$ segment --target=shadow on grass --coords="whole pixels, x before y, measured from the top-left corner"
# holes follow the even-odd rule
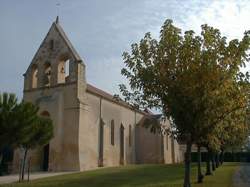
[[[96,170],[64,175],[46,178],[35,180],[29,183],[14,184],[6,185],[4,186],[11,187],[47,187],[130,187],[134,186],[141,187],[182,187],[183,183],[183,178],[184,170],[183,165],[134,165],[122,167],[104,168]],[[192,171],[192,181],[196,181],[196,168],[193,164]],[[210,187],[209,183],[205,182],[204,185],[205,186],[209,185]],[[195,187],[198,184],[193,183]]]

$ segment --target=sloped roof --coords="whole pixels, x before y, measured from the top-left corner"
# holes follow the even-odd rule
[[[33,61],[36,57],[44,42],[53,28],[55,28],[55,29],[61,37],[72,54],[72,55],[75,59],[77,62],[82,61],[81,57],[80,56],[75,49],[65,33],[63,29],[60,25],[57,17],[57,20],[53,22],[48,32],[40,45],[33,58],[32,61],[33,63]],[[29,66],[29,68],[32,64],[32,63]]]
[[[53,22],[52,27],[54,26],[62,38],[65,42],[67,46],[72,53],[72,54],[77,61],[82,61],[80,56],[75,49],[65,33],[62,27],[60,26],[58,21],[54,22],[54,24]]]
[[[132,110],[134,110],[141,113],[145,115],[152,115],[152,114],[145,111],[138,110],[132,107],[131,105],[124,101],[120,99],[119,100],[115,98],[114,97],[114,96],[94,86],[90,84],[87,84],[87,92],[91,93],[95,95],[103,98],[107,100],[115,103],[119,105],[123,106]]]

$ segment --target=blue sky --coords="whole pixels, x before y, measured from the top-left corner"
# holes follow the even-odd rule
[[[173,19],[175,24],[184,30],[193,29],[196,33],[200,32],[200,25],[206,23],[220,29],[222,33],[230,39],[235,38],[241,38],[244,31],[250,29],[250,1],[230,0],[132,0],[37,0],[0,0],[0,92],[6,91],[16,93],[21,99],[23,86],[23,74],[30,63],[32,58],[49,29],[59,11],[60,22],[69,38],[87,66],[87,81],[96,86],[113,94],[118,92],[118,84],[126,81],[120,74],[120,70],[123,66],[121,54],[125,51],[128,51],[132,43],[140,40],[146,32],[150,32],[157,38],[161,26],[166,19]],[[56,5],[59,1],[61,5],[58,12]],[[246,70],[250,70],[249,65]]]

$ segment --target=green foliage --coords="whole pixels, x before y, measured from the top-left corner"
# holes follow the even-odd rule
[[[15,142],[11,139],[13,137],[9,135],[12,135],[18,127],[15,122],[14,111],[16,110],[17,102],[17,97],[13,94],[5,93],[1,94],[0,92],[0,151],[1,149],[1,148],[7,145],[11,145]],[[12,127],[11,125],[13,125],[13,129]]]
[[[217,151],[223,146],[241,144],[245,139],[249,128],[246,122],[247,110],[249,99],[249,73],[244,74],[239,70],[249,61],[250,31],[245,32],[243,38],[240,40],[235,39],[227,42],[225,37],[222,36],[219,30],[205,24],[201,26],[201,35],[196,35],[192,30],[187,31],[182,34],[180,29],[174,26],[172,20],[166,20],[161,29],[159,41],[152,39],[150,33],[146,33],[144,38],[138,43],[132,44],[130,53],[126,52],[123,55],[125,66],[121,72],[129,81],[131,92],[127,89],[125,85],[120,85],[120,89],[126,101],[130,102],[133,106],[144,107],[155,107],[161,110],[164,116],[171,120],[175,135],[178,139],[187,142],[186,164],[190,159],[190,144],[197,143],[207,147],[213,151]],[[188,183],[183,186],[189,186]]]
[[[26,149],[36,148],[34,147],[41,146],[47,144],[49,140],[53,137],[53,126],[52,121],[48,118],[43,118],[37,115],[39,108],[31,103],[23,102],[17,107],[17,109],[16,118],[18,122],[19,125],[22,126],[21,132],[18,132],[19,136],[18,145]]]
[[[4,93],[0,95],[0,147],[3,146],[21,147],[29,149],[37,146],[41,146],[47,144],[49,140],[53,137],[53,125],[51,119],[47,118],[43,118],[38,115],[39,108],[31,103],[25,102],[17,103],[17,97],[13,94]]]
[[[22,166],[21,175],[22,180],[24,180],[24,176],[26,161],[27,154],[29,150],[35,148],[39,146],[42,146],[48,143],[49,141],[53,136],[53,127],[52,120],[48,118],[43,118],[39,116],[38,115],[39,108],[31,103],[27,102],[22,102],[17,106],[15,116],[17,122],[20,127],[22,127],[15,135],[14,137],[17,137],[16,142],[19,147],[24,149],[24,152]]]
[[[244,65],[248,58],[247,51],[249,47],[249,32],[245,33],[242,41],[232,40],[227,44],[225,37],[222,37],[218,29],[204,25],[201,26],[202,29],[201,36],[195,36],[193,31],[186,31],[182,37],[181,30],[173,25],[171,20],[167,20],[162,27],[159,42],[151,37],[150,33],[146,33],[145,37],[138,43],[132,44],[130,54],[126,52],[123,55],[126,68],[123,68],[121,72],[129,81],[132,92],[129,92],[125,85],[120,85],[120,89],[127,101],[132,101],[133,105],[160,108],[163,113],[166,117],[171,117],[177,133],[181,139],[187,139],[187,137],[193,142],[199,140],[200,134],[204,135],[204,132],[213,130],[215,126],[225,118],[232,111],[245,106],[245,99],[241,103],[242,96],[245,92],[238,92],[243,81],[250,81],[247,77],[239,71],[239,67]],[[238,107],[233,107],[236,102]]]
[[[22,167],[22,180],[24,176],[24,171],[26,158],[28,150],[47,144],[53,136],[53,124],[51,119],[47,118],[43,118],[38,115],[39,108],[31,103],[25,102],[17,103],[17,97],[13,94],[4,93],[0,95],[0,157],[1,155],[1,149],[5,146],[15,148],[17,147],[25,149]]]

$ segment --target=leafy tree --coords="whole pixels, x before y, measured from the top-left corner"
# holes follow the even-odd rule
[[[13,114],[15,109],[17,105],[17,96],[16,98],[15,94],[3,93],[1,94],[0,92],[0,171],[2,166],[3,156],[3,152],[4,148],[9,147],[14,145],[15,141],[13,138],[12,134],[18,129],[18,126],[14,126],[14,121]],[[0,172],[1,175],[1,170]]]
[[[22,180],[24,177],[24,171],[27,154],[29,150],[47,144],[53,136],[53,125],[51,119],[47,118],[42,118],[37,115],[39,108],[31,103],[24,103],[26,102],[17,103],[17,97],[13,94],[4,93],[0,95],[0,154],[2,148],[6,146],[12,147],[13,149],[19,147],[24,149],[24,156],[22,166]]]
[[[51,119],[39,117],[37,114],[39,108],[31,103],[26,103],[22,102],[19,106],[17,110],[16,117],[18,124],[22,126],[22,132],[18,132],[24,136],[18,140],[18,143],[19,147],[24,149],[24,154],[23,159],[22,168],[21,172],[22,180],[24,179],[24,173],[26,162],[26,158],[29,150],[37,147],[40,146],[46,145],[53,136],[53,124]]]
[[[15,132],[16,127],[14,125],[14,129],[13,126],[12,126],[15,119],[14,120],[13,115],[17,105],[17,97],[14,95],[16,94],[2,93],[4,94],[0,94],[0,151],[1,149],[1,148],[7,145],[12,145],[14,142],[11,135],[14,131]]]
[[[205,126],[201,129],[200,138],[196,144],[201,145],[207,148],[209,153],[207,159],[207,171],[206,175],[211,175],[210,162],[211,159],[212,163],[212,167],[214,171],[219,165],[219,152],[225,145],[227,139],[232,141],[233,139],[242,140],[246,139],[246,134],[248,131],[245,118],[247,114],[246,113],[247,104],[249,97],[246,97],[247,93],[248,87],[245,83],[248,82],[247,76],[243,76],[247,78],[244,80],[237,78],[243,73],[235,71],[236,66],[225,69],[222,69],[217,79],[213,84],[212,94],[207,94],[206,109],[203,118]],[[231,132],[237,130],[237,134],[242,138],[236,138],[236,132]],[[200,171],[200,162],[198,165],[198,171]],[[201,182],[201,177],[198,176],[199,182]],[[214,95],[213,90],[217,91]],[[237,72],[233,74],[231,72]],[[216,85],[217,89],[214,89]],[[210,89],[205,89],[208,91]],[[203,128],[206,126],[208,128]]]
[[[244,150],[247,152],[250,152],[250,137],[248,135],[248,138],[244,146]]]
[[[173,25],[171,20],[166,20],[160,32],[160,37],[159,41],[152,39],[150,33],[146,33],[145,37],[138,43],[132,44],[130,54],[126,52],[123,54],[124,62],[126,66],[121,72],[129,81],[131,92],[123,85],[119,87],[126,101],[131,101],[134,106],[142,107],[157,108],[161,110],[165,117],[171,118],[173,129],[175,129],[175,135],[178,139],[186,142],[185,165],[184,187],[190,187],[190,174],[191,148],[192,144],[202,141],[202,137],[206,137],[209,147],[216,149],[219,145],[218,137],[216,133],[218,124],[239,108],[229,107],[224,106],[232,106],[235,102],[237,98],[230,95],[230,88],[235,86],[236,81],[246,77],[239,73],[239,67],[248,61],[249,37],[249,32],[245,32],[243,39],[241,41],[233,40],[227,44],[225,37],[221,37],[219,30],[202,24],[201,36],[195,36],[193,31],[187,31],[182,35],[181,30]],[[229,96],[231,103],[226,102]],[[240,107],[244,108],[244,104]],[[235,90],[239,87],[235,87]]]

